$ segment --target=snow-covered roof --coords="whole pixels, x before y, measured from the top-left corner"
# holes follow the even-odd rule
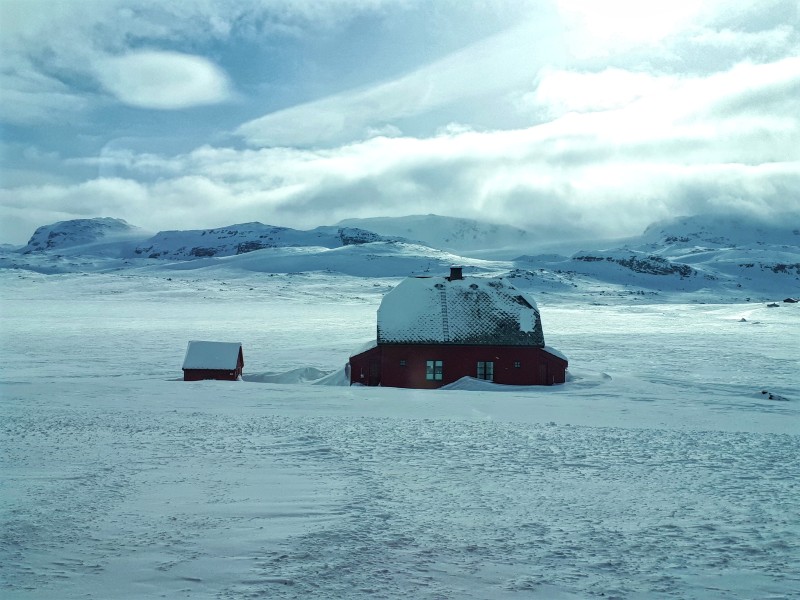
[[[372,340],[365,343],[360,346],[351,353],[350,357],[356,356],[363,353],[368,351],[378,346],[377,340]]]
[[[568,357],[558,350],[552,347],[548,346],[544,346],[543,350],[556,357],[568,362]]]
[[[239,355],[243,344],[235,342],[189,341],[182,369],[201,369],[232,370],[236,369]]]
[[[502,279],[468,277],[461,279],[451,279],[443,277],[412,277],[403,281],[385,296],[378,311],[378,343],[522,345],[544,347],[544,341],[539,312],[534,301]]]

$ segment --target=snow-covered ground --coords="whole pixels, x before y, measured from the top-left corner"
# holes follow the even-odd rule
[[[699,304],[689,296],[574,293],[534,278],[526,286],[540,306],[546,341],[570,357],[570,382],[557,387],[488,389],[470,381],[439,391],[312,385],[307,380],[340,370],[352,350],[375,336],[375,315],[381,296],[399,280],[319,273],[272,273],[225,269],[224,263],[212,269],[174,270],[165,267],[44,275],[25,270],[0,269],[1,334],[0,357],[0,595],[4,598],[709,598],[796,598],[800,584],[800,304],[768,308],[764,302]],[[194,339],[243,342],[246,382],[184,382],[178,379],[187,341]]]

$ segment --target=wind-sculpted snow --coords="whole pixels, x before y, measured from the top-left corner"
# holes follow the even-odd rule
[[[48,275],[0,269],[4,340],[0,352],[0,596],[43,599],[175,597],[210,598],[751,598],[792,599],[800,587],[800,387],[797,380],[800,304],[735,303],[704,305],[621,296],[610,306],[548,294],[541,275],[514,279],[528,284],[540,307],[550,342],[570,354],[570,375],[564,386],[516,388],[463,379],[446,390],[423,391],[343,386],[342,368],[352,350],[375,334],[375,313],[381,298],[397,281],[315,273],[289,275],[227,270],[125,270],[103,273]],[[243,343],[246,360],[244,382],[180,382],[186,341],[199,338]]]
[[[277,572],[299,588],[277,596],[296,597],[312,593],[319,582],[327,582],[333,595],[352,596],[354,591],[382,593],[386,597],[486,597],[490,590],[525,591],[547,584],[587,593],[624,596],[635,593],[675,593],[716,567],[792,581],[800,560],[784,552],[797,547],[787,513],[764,514],[764,501],[794,503],[791,497],[797,467],[785,464],[786,452],[798,455],[797,437],[775,438],[732,434],[694,434],[555,426],[403,420],[399,422],[318,420],[305,423],[334,462],[342,461],[350,472],[346,518],[334,528],[305,535],[292,550],[309,556],[303,562],[269,561],[264,575]],[[746,500],[741,499],[741,481],[755,482]],[[467,574],[473,583],[458,582]]]
[[[800,549],[797,525],[800,436],[792,435],[605,427],[414,417],[410,408],[404,418],[350,415],[293,415],[264,400],[215,408],[212,404],[159,406],[149,400],[139,407],[101,402],[95,411],[68,391],[66,403],[5,406],[3,423],[5,479],[14,485],[4,500],[2,558],[6,592],[18,598],[127,597],[186,594],[198,598],[272,597],[277,598],[446,598],[526,597],[545,588],[576,597],[789,598],[800,583]]]

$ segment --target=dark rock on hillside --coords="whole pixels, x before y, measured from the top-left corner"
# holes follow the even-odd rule
[[[682,278],[690,277],[697,274],[695,270],[688,265],[674,262],[662,257],[654,255],[639,257],[632,255],[628,257],[577,255],[572,260],[587,262],[602,262],[602,261],[614,263],[631,270],[636,273],[656,275],[677,275]]]
[[[354,245],[383,241],[400,241],[397,240],[376,234],[376,233],[358,228],[348,227],[343,227],[338,229],[338,236],[341,241],[343,246]]]

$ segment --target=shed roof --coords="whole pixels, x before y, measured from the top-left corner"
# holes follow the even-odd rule
[[[378,311],[378,343],[519,345],[544,347],[544,339],[539,312],[534,301],[502,279],[469,277],[462,279],[439,277],[412,277],[403,281],[384,297]]]
[[[378,346],[377,340],[372,340],[365,343],[360,346],[350,353],[350,357],[356,356],[363,353],[368,351]]]
[[[243,344],[235,342],[189,341],[182,369],[197,369],[230,370],[236,369]]]

